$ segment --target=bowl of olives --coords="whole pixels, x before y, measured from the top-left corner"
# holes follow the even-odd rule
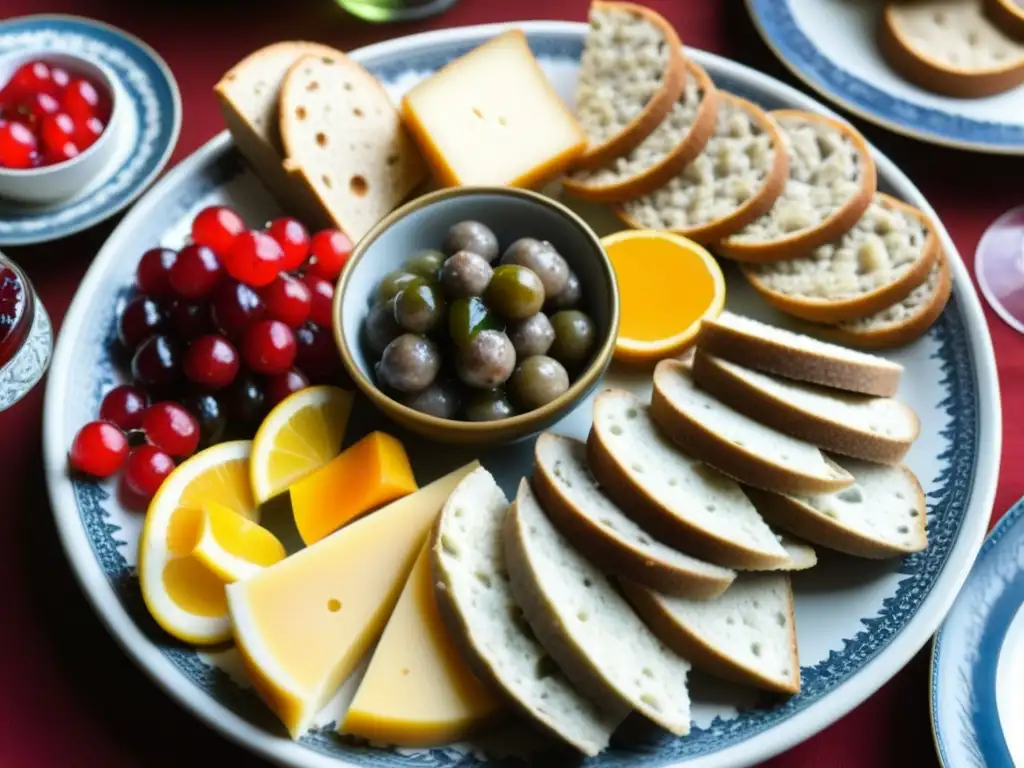
[[[611,360],[620,312],[614,272],[597,236],[581,218],[557,202],[531,191],[509,188],[463,187],[436,191],[414,200],[385,218],[357,244],[335,291],[335,334],[345,366],[357,386],[392,420],[424,436],[446,443],[493,444],[515,441],[537,433],[566,415],[594,389]]]

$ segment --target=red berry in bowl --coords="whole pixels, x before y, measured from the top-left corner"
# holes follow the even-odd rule
[[[310,314],[312,303],[312,293],[309,287],[299,279],[287,273],[282,273],[271,283],[262,289],[260,293],[268,315],[272,318],[280,320],[290,327],[295,328],[301,325],[306,321]]]
[[[173,302],[170,309],[171,326],[179,340],[187,342],[199,337],[210,330],[208,313],[206,304],[196,301],[189,301],[180,299]]]
[[[17,69],[11,78],[7,86],[13,92],[22,93],[45,92],[55,96],[59,86],[53,81],[51,67],[44,61],[37,60],[25,63]]]
[[[195,452],[200,436],[198,421],[188,410],[176,402],[164,401],[152,404],[143,418],[142,428],[149,442],[172,456],[185,457]]]
[[[313,236],[310,246],[311,255],[306,269],[307,273],[332,281],[337,279],[350,256],[353,246],[351,239],[340,230],[328,229],[319,232]]]
[[[168,296],[173,293],[169,281],[169,273],[177,258],[177,254],[173,249],[158,247],[145,251],[136,269],[136,286],[140,292],[156,297]]]
[[[10,120],[0,125],[0,167],[16,169],[26,169],[32,167],[38,151],[38,144],[35,134],[25,125],[21,122]]]
[[[54,165],[75,158],[79,153],[79,149],[73,142],[69,141],[56,148],[46,148],[43,157],[43,164],[48,165]]]
[[[73,138],[74,143],[83,151],[95,143],[104,130],[104,123],[96,117],[91,117],[83,121],[74,121],[75,127]]]
[[[297,352],[295,336],[291,328],[278,320],[263,320],[253,325],[246,331],[243,341],[243,354],[248,367],[257,373],[276,374],[285,372],[293,365]]]
[[[67,70],[59,66],[52,66],[50,69],[50,75],[55,95],[60,95],[62,91],[68,87],[71,79]]]
[[[292,394],[309,386],[310,382],[303,373],[295,367],[285,372],[268,377],[265,383],[265,390],[268,408],[271,408]]]
[[[328,329],[332,325],[334,288],[334,284],[328,280],[311,274],[303,275],[303,280],[312,293],[312,299],[310,317],[311,322]]]
[[[22,97],[18,102],[17,109],[30,123],[40,124],[48,116],[56,114],[60,111],[61,106],[57,99],[45,92],[35,92]]]
[[[206,246],[213,250],[218,257],[222,258],[228,255],[237,236],[245,230],[245,223],[239,214],[227,206],[209,206],[198,213],[193,221],[191,232],[193,241]]]
[[[148,338],[156,334],[166,331],[169,326],[167,314],[159,302],[147,296],[143,295],[136,297],[129,302],[122,311],[118,323],[118,338],[125,348],[132,350]]]
[[[175,469],[175,463],[171,456],[157,447],[149,444],[144,444],[134,447],[128,457],[122,481],[129,491],[136,496],[139,500],[148,502],[157,492],[165,479]]]
[[[73,469],[95,477],[107,477],[119,470],[128,454],[128,442],[123,432],[114,424],[104,421],[95,421],[87,424],[80,429],[74,439],[69,452],[69,460]]]
[[[191,343],[185,355],[184,366],[186,377],[192,382],[211,389],[219,389],[231,383],[237,375],[240,365],[239,355],[234,346],[225,337],[213,334],[200,337]]]
[[[239,234],[224,262],[226,271],[234,278],[252,287],[261,287],[270,283],[283,268],[285,260],[284,249],[273,237],[263,232],[249,230]]]
[[[41,131],[42,142],[45,149],[51,151],[73,141],[75,130],[75,124],[70,116],[62,112],[58,112],[44,118]]]
[[[341,359],[331,331],[308,322],[296,331],[297,352],[296,363],[314,383],[328,383],[336,376],[341,367]]]
[[[190,244],[181,249],[169,273],[169,284],[179,297],[195,299],[204,297],[215,287],[223,273],[221,265],[213,251],[209,247],[198,244]]]
[[[247,328],[265,316],[265,309],[262,299],[253,289],[242,283],[229,279],[221,282],[213,293],[210,306],[212,323],[226,336],[231,339],[240,338]]]
[[[133,379],[137,382],[151,388],[165,388],[175,385],[181,378],[181,350],[178,343],[166,335],[155,335],[143,342],[136,351],[133,357],[131,367]]]
[[[149,398],[145,391],[136,386],[125,384],[111,390],[104,396],[100,409],[100,418],[114,424],[124,431],[128,431],[141,428],[143,417],[149,405]]]
[[[268,234],[278,242],[284,252],[284,262],[282,266],[282,271],[293,271],[304,263],[309,254],[310,248],[310,235],[304,225],[296,219],[291,217],[282,217],[272,221],[268,228]]]
[[[62,95],[61,104],[70,115],[77,120],[85,120],[91,117],[100,117],[103,110],[100,93],[92,83],[83,78],[72,79]]]

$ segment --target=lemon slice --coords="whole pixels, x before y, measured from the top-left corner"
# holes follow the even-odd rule
[[[329,461],[339,453],[353,403],[353,393],[333,386],[317,386],[301,390],[283,400],[265,418],[254,438],[250,470],[253,493],[257,503],[261,504],[285,490],[293,483]]]
[[[150,503],[143,526],[139,547],[138,573],[143,599],[150,613],[160,626],[176,638],[194,644],[210,644],[225,641],[231,637],[231,626],[227,611],[224,582],[192,555],[200,536],[205,506],[217,504],[240,516],[255,520],[258,514],[249,482],[249,460],[252,443],[248,441],[234,441],[219,444],[200,452],[178,466],[167,478]]]
[[[239,514],[218,503],[207,503],[204,507],[198,540],[191,555],[213,573],[224,583],[232,583],[243,579],[283,559],[287,555],[284,546],[271,532]]]
[[[651,230],[628,230],[605,237],[602,242],[616,273],[620,299],[620,324],[614,355],[617,360],[630,363],[649,363],[681,354],[695,341],[702,319],[719,315],[725,304],[726,286],[722,271],[713,256],[699,244],[676,234]]]

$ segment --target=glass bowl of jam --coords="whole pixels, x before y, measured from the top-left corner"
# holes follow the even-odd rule
[[[0,412],[14,405],[40,381],[49,364],[53,344],[51,323],[28,278],[16,264],[0,251]]]

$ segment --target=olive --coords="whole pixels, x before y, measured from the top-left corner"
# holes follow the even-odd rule
[[[417,392],[426,388],[435,380],[441,365],[441,356],[436,345],[427,338],[413,334],[406,333],[393,340],[387,347],[377,365],[377,375],[385,386],[400,392],[409,393]]]
[[[469,394],[463,407],[462,415],[465,420],[476,422],[500,420],[514,416],[515,412],[507,398],[503,388],[488,390],[475,390]]]
[[[518,358],[523,358],[533,355],[541,355],[546,354],[555,338],[555,332],[548,317],[542,313],[538,313],[518,323],[510,329],[509,336]]]
[[[377,301],[386,301],[393,298],[405,287],[414,282],[423,282],[423,277],[403,270],[399,270],[387,274],[382,280],[378,287],[377,296]]]
[[[423,413],[443,419],[454,419],[459,407],[459,399],[457,390],[453,386],[440,383],[436,381],[424,389],[408,397],[403,401],[406,406]]]
[[[432,282],[437,281],[437,275],[445,260],[445,255],[439,251],[435,250],[425,250],[419,252],[407,261],[404,266],[404,270],[408,272],[425,278]]]
[[[466,344],[459,349],[456,362],[458,378],[468,386],[485,389],[491,389],[504,383],[512,373],[516,360],[515,352],[511,342],[504,332],[493,330],[483,330],[478,333]]]
[[[365,341],[368,349],[376,357],[380,357],[387,345],[403,332],[402,328],[395,319],[395,301],[393,297],[389,300],[376,302],[371,308],[364,322],[363,329]]]
[[[580,301],[582,292],[578,276],[570,269],[567,280],[566,286],[560,294],[548,300],[545,307],[549,312],[555,312],[559,310],[576,308]]]
[[[464,346],[479,332],[485,330],[504,331],[504,325],[500,318],[488,309],[487,305],[479,297],[473,297],[466,299],[459,299],[451,303],[449,314],[449,333],[454,343],[458,346]]]
[[[566,261],[549,242],[525,237],[514,241],[502,255],[501,264],[516,264],[527,268],[537,274],[543,284],[546,297],[555,298],[565,289],[570,271]]]
[[[401,327],[413,333],[427,333],[436,328],[444,316],[445,306],[438,286],[425,283],[412,283],[401,290],[394,299],[394,318]]]
[[[569,387],[569,378],[566,369],[556,360],[545,355],[536,355],[525,358],[518,364],[508,382],[508,389],[513,401],[522,410],[527,411],[542,407],[565,393]]]
[[[468,220],[456,223],[448,231],[443,243],[442,250],[449,255],[465,250],[475,253],[484,258],[489,263],[494,261],[499,256],[499,249],[497,237],[491,229],[480,222]]]
[[[577,310],[563,310],[554,314],[550,319],[555,332],[555,338],[549,350],[549,354],[569,369],[576,368],[586,362],[594,347],[596,339],[595,325],[589,316]]]
[[[473,296],[482,296],[490,281],[494,270],[486,259],[470,251],[463,250],[456,253],[445,261],[441,270],[441,282],[447,299],[458,299]]]
[[[508,320],[524,320],[540,311],[545,297],[543,285],[537,274],[524,266],[508,264],[496,268],[484,297],[489,307]]]

